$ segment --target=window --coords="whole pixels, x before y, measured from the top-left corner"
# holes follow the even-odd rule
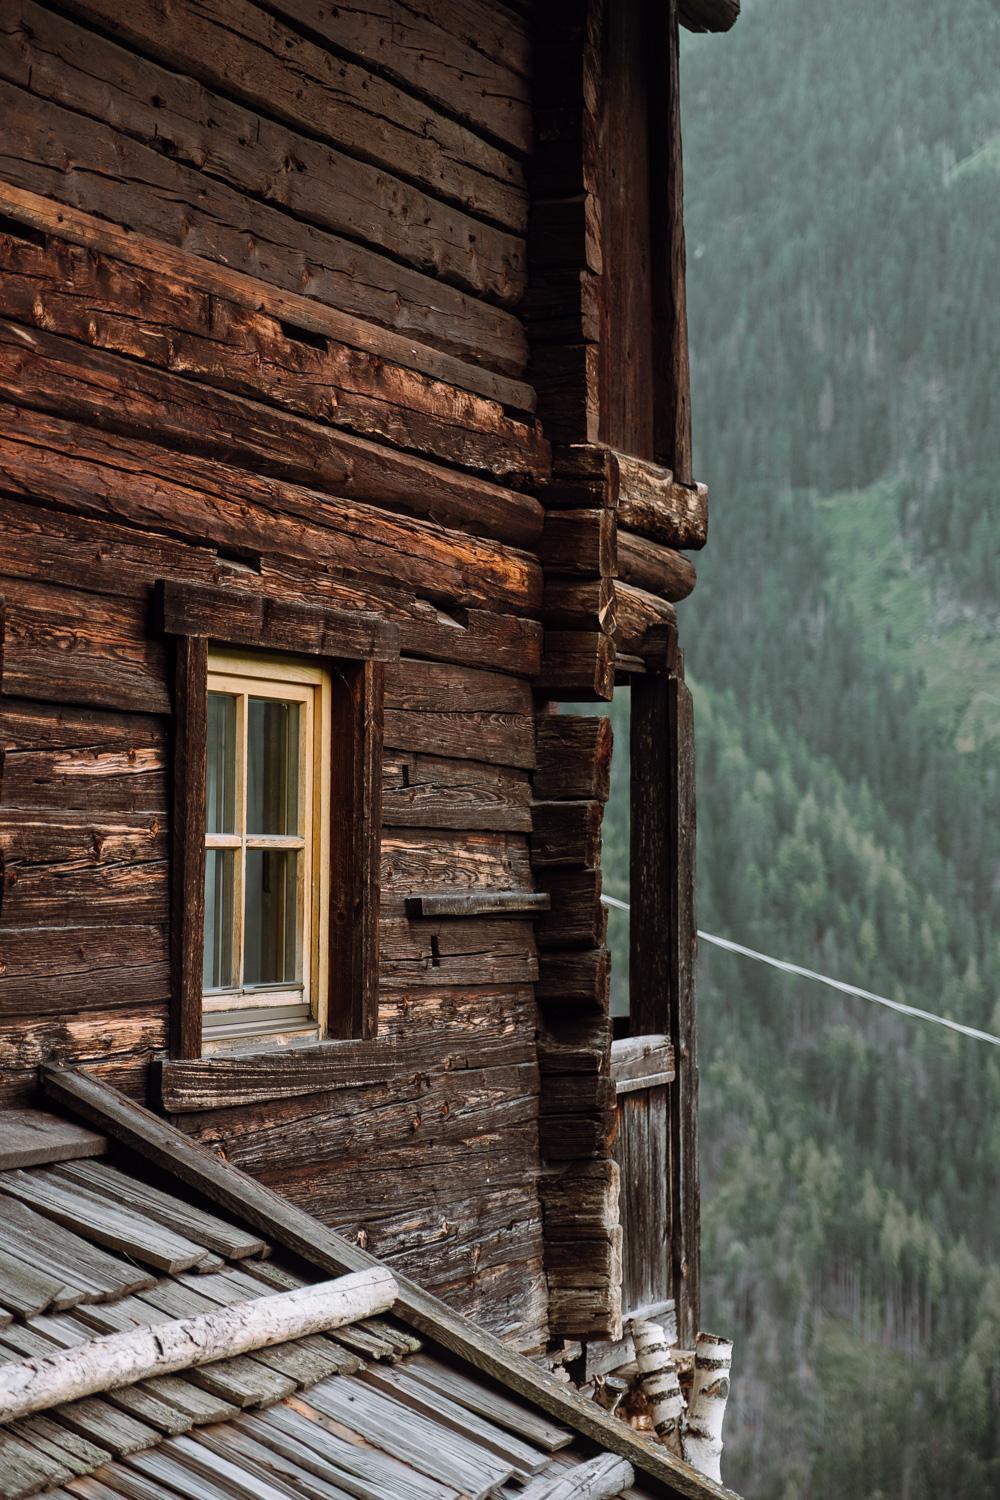
[[[212,651],[208,663],[206,733],[205,825],[205,903],[202,978],[205,1039],[306,1034],[324,1029],[325,1017],[329,897],[330,673],[313,663]]]
[[[223,586],[163,579],[156,589],[161,628],[173,643],[173,743],[170,1055],[176,1059],[199,1059],[206,1050],[307,1037],[368,1040],[377,1034],[382,730],[386,663],[399,660],[399,627],[375,614],[353,613]]]

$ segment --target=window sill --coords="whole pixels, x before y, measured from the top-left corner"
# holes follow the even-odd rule
[[[250,1106],[300,1096],[369,1087],[387,1082],[409,1068],[412,1072],[429,1064],[434,1049],[428,1039],[377,1038],[372,1040],[319,1038],[314,1024],[309,1031],[283,1044],[275,1033],[245,1038],[245,1046],[232,1037],[213,1037],[205,1045],[206,1055],[195,1059],[158,1059],[153,1066],[152,1093],[166,1113],[173,1114]]]

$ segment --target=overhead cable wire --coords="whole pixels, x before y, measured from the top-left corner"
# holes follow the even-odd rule
[[[1000,1037],[936,1014],[889,998],[841,981],[788,961],[778,959],[733,941],[699,929],[697,934],[700,939],[722,949],[765,964],[786,973],[813,980],[844,993],[881,1005],[904,1015],[932,1022],[971,1038],[1000,1046]],[[630,904],[617,898],[605,895],[601,900],[609,907],[630,913]]]

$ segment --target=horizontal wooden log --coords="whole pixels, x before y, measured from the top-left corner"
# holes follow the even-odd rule
[[[674,1078],[674,1051],[669,1037],[665,1035],[647,1035],[617,1039],[611,1045],[611,1076],[619,1095],[671,1083]]]
[[[151,1378],[237,1356],[340,1327],[391,1310],[399,1288],[388,1268],[373,1267],[327,1281],[238,1303],[210,1312],[110,1335],[0,1367],[0,1422],[9,1422],[41,1410]]]
[[[437,895],[493,894],[505,891],[528,893],[532,888],[526,841],[519,835],[489,832],[400,829],[383,829],[381,844],[381,868],[382,910],[395,918],[404,915],[404,900],[410,896]]]
[[[347,52],[422,97],[434,101],[447,100],[450,111],[486,135],[497,138],[521,153],[530,153],[532,140],[530,114],[531,38],[529,25],[510,12],[499,14],[483,0],[418,7],[391,0],[376,13],[359,8],[329,10],[322,0],[281,0],[275,9],[333,43],[337,52]]]
[[[616,584],[617,629],[615,635],[615,647],[625,654],[643,655],[648,632],[652,629],[666,625],[676,627],[676,611],[671,603],[632,585],[619,580]]]
[[[527,364],[523,328],[513,314],[384,256],[306,223],[296,224],[284,212],[255,201],[253,208],[254,235],[246,232],[246,201],[240,193],[86,116],[41,99],[0,77],[0,95],[7,138],[0,137],[0,166],[6,179],[19,187],[59,199],[181,248],[195,247],[206,259],[224,263],[289,291],[302,291],[354,317],[362,317],[468,362],[486,364],[505,376],[521,377]],[[66,167],[71,152],[75,170]]]
[[[389,752],[383,763],[383,825],[391,827],[406,827],[529,832],[531,827],[531,784],[525,775],[514,769],[483,763],[448,759],[430,755]]]
[[[613,638],[602,632],[545,631],[542,659],[536,686],[541,696],[553,699],[588,701],[610,701],[614,690],[615,647]]]
[[[4,862],[0,879],[0,915],[5,923],[20,926],[54,927],[82,920],[94,925],[107,924],[120,928],[123,923],[164,922],[170,913],[167,858],[143,859],[144,848],[128,851],[131,857],[117,860],[85,853],[77,857],[59,858],[53,852],[41,861],[26,860],[24,844],[14,829],[5,826],[7,820],[0,815],[0,859]],[[28,834],[41,832],[36,825]],[[98,830],[94,831],[95,840],[101,836]]]
[[[231,548],[243,556],[253,550],[338,568],[342,574],[430,592],[439,599],[481,607],[502,601],[516,613],[530,613],[541,604],[541,573],[533,558],[509,548],[411,518],[396,518],[369,506],[134,440],[125,441],[49,415],[20,408],[0,407],[5,436],[0,444],[0,478],[10,492],[71,505],[76,512],[113,520],[126,516],[131,524],[163,529],[196,542]]]
[[[547,1076],[540,1097],[540,1115],[545,1116],[600,1116],[607,1124],[609,1115],[615,1108],[616,1092],[615,1085],[611,1078],[601,1075]]]
[[[80,593],[61,587],[7,580],[3,583],[6,611],[4,634],[3,689],[9,694],[38,700],[159,713],[170,712],[165,642],[150,636],[146,602]]]
[[[538,544],[538,554],[547,575],[611,578],[617,576],[617,528],[614,514],[608,511],[586,510],[561,510],[546,513],[541,539]]]
[[[581,1236],[605,1238],[619,1228],[620,1173],[616,1162],[609,1159],[582,1162],[575,1166],[544,1169],[539,1181],[539,1193],[543,1203],[547,1236],[560,1241]]]
[[[334,149],[210,91],[189,76],[169,70],[27,0],[10,0],[11,39],[3,69],[11,81],[29,85],[33,94],[96,121],[112,123],[117,134],[160,152],[168,141],[170,158],[239,193],[281,210],[288,218],[287,239],[293,244],[301,221],[388,253],[404,264],[502,305],[515,305],[524,279],[526,254],[524,237],[478,219],[367,162]]]
[[[591,272],[571,267],[533,268],[521,307],[532,345],[596,344],[600,336],[600,279]],[[572,157],[579,159],[575,150]]]
[[[614,583],[609,577],[581,580],[549,576],[545,583],[542,612],[542,619],[548,629],[602,631],[610,635],[614,632],[616,621]]]
[[[729,30],[739,18],[741,7],[741,0],[679,0],[679,16],[681,23],[690,30],[698,32],[723,32]]]
[[[671,471],[647,461],[619,454],[620,487],[618,515],[621,527],[670,547],[696,550],[706,543],[708,520],[708,494],[706,486],[699,484],[688,486],[676,481]]]
[[[86,827],[88,814],[97,828],[94,818],[117,825],[124,838],[134,830],[158,838],[166,819],[168,762],[165,735],[158,723],[152,734],[145,724],[137,724],[121,747],[84,743],[77,747],[38,748],[17,738],[19,718],[13,714],[5,717],[12,743],[4,752],[0,775],[0,808],[49,815],[40,819],[56,828],[59,818],[66,818],[66,828]],[[68,846],[56,834],[53,846],[61,851],[76,846],[76,837],[71,834]],[[79,733],[87,737],[94,732],[89,725],[81,726]],[[106,840],[101,838],[96,853],[103,852]]]
[[[0,522],[4,535],[3,568],[9,575],[146,602],[156,580],[171,577],[245,588],[250,574],[263,594],[274,597],[366,613],[374,611],[397,623],[405,646],[414,656],[475,665],[485,665],[527,677],[536,674],[541,660],[542,628],[537,621],[465,607],[448,615],[440,606],[394,585],[363,578],[352,580],[299,559],[271,554],[250,562],[211,546],[187,544],[150,532],[0,496]]]
[[[537,500],[471,475],[450,472],[409,454],[394,452],[377,444],[159,370],[137,367],[131,361],[12,323],[0,322],[0,397],[132,438],[157,437],[162,443],[207,458],[379,506],[518,544],[534,543],[542,529],[542,510]]]
[[[415,711],[386,709],[383,740],[387,748],[411,752],[435,753],[455,758],[485,761],[505,767],[530,769],[534,764],[535,756],[533,720],[530,716],[489,711],[451,712]]]
[[[618,565],[621,580],[671,602],[677,602],[687,597],[695,589],[696,575],[694,564],[680,552],[619,528],[618,537]]]
[[[405,898],[407,914],[413,917],[436,918],[488,916],[532,916],[549,911],[550,899],[546,893],[527,891],[484,891],[463,893],[419,895]]]
[[[518,985],[534,983],[538,975],[538,962],[531,920],[452,919],[415,921],[402,917],[381,919],[380,926],[380,983],[386,989],[465,987],[472,985]]]
[[[271,119],[281,120],[422,185],[434,195],[465,207],[471,204],[477,215],[516,229],[524,226],[526,198],[520,162],[424,101],[377,78],[372,72],[339,56],[243,0],[207,0],[195,14],[174,13],[164,16],[152,0],[137,0],[123,20],[115,0],[73,0],[68,9],[114,36],[119,42],[248,105]]]
[[[576,866],[595,868],[600,862],[603,804],[596,799],[588,801],[539,801],[532,806],[533,828],[530,843],[532,865],[537,868]]]
[[[557,949],[571,947],[598,948],[604,945],[607,931],[607,909],[601,901],[601,870],[597,869],[548,869],[538,877],[538,883],[550,896],[551,910],[536,922],[536,936],[540,949]]]
[[[609,794],[613,735],[611,719],[604,715],[588,715],[551,714],[540,716],[536,721],[537,763],[533,785],[538,800],[585,800],[593,798],[606,803]]]
[[[605,1010],[607,1005],[610,973],[610,955],[605,948],[566,953],[550,952],[542,954],[539,964],[539,980],[535,991],[539,1003],[547,1006],[576,1007],[582,1011],[589,1009]]]
[[[4,981],[0,978],[0,991],[4,997],[5,1018],[0,1027],[0,1076],[11,1076],[20,1071],[36,1076],[38,1067],[45,1062],[75,1062],[87,1067],[99,1067],[120,1058],[135,1057],[145,1070],[152,1055],[166,1044],[166,1004],[144,1004],[138,998],[126,1009],[69,1009],[42,1016],[17,1015],[14,1006],[7,1003]]]
[[[171,992],[166,929],[161,925],[67,926],[43,929],[33,926],[4,928],[0,977],[6,1014],[24,1022],[35,1016],[109,1010],[109,1000],[122,1007],[166,1003]]]
[[[258,594],[231,589],[221,590],[197,584],[186,584],[167,580],[159,590],[163,630],[169,635],[204,636],[234,645],[241,644],[290,652],[386,662],[399,659],[398,627],[376,615],[353,614],[263,598]]]
[[[187,247],[182,250],[161,242],[157,237],[122,228],[115,223],[7,182],[0,182],[0,213],[14,223],[126,263],[184,285],[190,294],[199,291],[223,298],[249,315],[258,311],[288,328],[324,341],[339,342],[352,349],[480,395],[515,410],[530,412],[535,408],[532,387],[383,328],[361,316],[357,317],[294,290],[272,285],[254,275],[213,262]]]

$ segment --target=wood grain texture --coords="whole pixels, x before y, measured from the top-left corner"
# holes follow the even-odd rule
[[[375,614],[356,614],[270,599],[248,591],[224,590],[166,580],[158,590],[163,631],[172,636],[202,636],[228,644],[318,656],[385,662],[399,658],[398,627]]]
[[[175,1057],[190,1058],[200,1055],[202,1024],[202,982],[205,881],[205,787],[207,771],[207,693],[208,641],[202,636],[180,636],[175,646],[175,727],[173,805],[173,853],[171,911],[171,952],[173,973],[171,1019],[171,1052]]]
[[[49,1099],[101,1128],[210,1198],[216,1204],[303,1257],[319,1269],[332,1274],[368,1268],[373,1259],[362,1250],[342,1240],[263,1185],[225,1165],[170,1126],[80,1074],[47,1070],[44,1081]],[[495,1338],[458,1317],[441,1302],[419,1289],[408,1277],[398,1275],[399,1297],[395,1312],[402,1320],[513,1392],[527,1398],[557,1420],[633,1462],[638,1471],[662,1483],[669,1494],[732,1500],[731,1492],[695,1474],[659,1446],[645,1440],[596,1406],[574,1395],[540,1367],[509,1350]]]
[[[535,796],[541,800],[584,800],[593,798],[606,803],[610,790],[610,774],[613,738],[612,724],[609,717],[552,714],[539,717],[536,722],[537,766],[534,781]]]

